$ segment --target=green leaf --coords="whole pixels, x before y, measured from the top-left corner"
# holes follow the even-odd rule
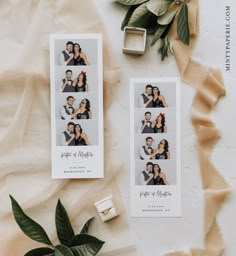
[[[29,237],[34,240],[48,245],[52,245],[52,244],[48,236],[45,231],[40,225],[25,214],[15,199],[10,195],[12,207],[13,214],[16,221],[19,226],[23,232],[23,233]]]
[[[161,57],[162,62],[165,58],[166,57],[170,56],[169,55],[169,54],[173,54],[171,50],[169,41],[168,36],[163,37],[165,38],[161,38],[161,42],[160,46],[158,50],[158,52],[161,56]]]
[[[172,20],[167,26],[166,24],[166,28],[164,32],[161,36],[161,38],[166,38],[164,37],[168,36],[168,34],[174,21],[174,19],[172,19]]]
[[[144,3],[142,4],[134,10],[134,11],[130,18],[128,25],[131,26],[140,26],[140,24],[144,24],[145,23],[146,25],[146,19],[151,16],[150,15],[149,10],[147,8],[147,3]]]
[[[89,228],[90,224],[94,218],[95,217],[93,217],[89,219],[85,224],[82,229],[80,233],[83,234],[84,233],[88,233]]]
[[[105,242],[100,240],[95,237],[91,236],[87,234],[78,234],[80,235],[76,235],[72,240],[72,245],[71,249],[74,255],[75,256],[83,256],[96,255],[100,250]]]
[[[148,0],[116,0],[120,3],[126,5],[136,5],[141,4],[147,1]]]
[[[161,37],[167,27],[166,25],[162,26],[159,26],[153,37],[151,44],[152,45],[154,45]]]
[[[164,25],[168,25],[172,21],[176,14],[176,11],[171,11],[173,12],[168,12],[164,14],[159,17],[158,18],[157,22],[159,23],[157,24]]]
[[[123,31],[125,26],[129,23],[130,18],[132,15],[134,11],[139,5],[132,5],[134,6],[130,6],[125,16],[123,22],[122,20],[121,29]]]
[[[64,245],[57,245],[55,248],[55,256],[74,256],[71,250],[71,249]]]
[[[42,247],[40,248],[34,249],[26,253],[24,256],[54,256],[54,250],[51,249],[46,247]]]
[[[161,16],[162,15],[166,12],[170,5],[173,1],[171,0],[150,0],[147,4],[147,6],[148,10],[157,16]]]
[[[149,18],[147,20],[147,24],[146,22],[145,28],[147,29],[147,33],[150,34],[154,34],[156,31],[159,25],[156,21],[156,17],[157,19],[156,15],[152,14],[154,13],[149,12]]]
[[[67,213],[66,210],[60,200],[60,198],[57,203],[56,209],[55,220],[56,224],[57,234],[58,237],[60,242],[65,245],[70,246],[70,242],[75,235],[72,227]]]
[[[147,33],[152,34],[156,31],[158,25],[156,22],[156,16],[147,9],[147,3],[144,3],[135,9],[135,10],[131,16],[129,21],[128,26],[135,27],[147,28]]]
[[[154,26],[150,26],[146,28],[147,30],[147,34],[151,34],[151,35],[155,34],[155,33],[159,26],[158,25],[158,24],[153,25],[155,24],[152,25]]]
[[[184,44],[189,45],[190,37],[189,27],[188,22],[188,7],[186,3],[184,2],[181,7],[180,12],[178,18],[177,25],[177,29],[178,35],[180,39]]]

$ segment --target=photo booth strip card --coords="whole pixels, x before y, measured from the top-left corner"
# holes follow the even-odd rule
[[[180,142],[180,80],[177,78],[132,78],[130,81],[130,158],[131,167],[130,175],[131,197],[131,217],[181,217],[181,195]]]
[[[51,87],[51,137],[52,159],[52,178],[64,179],[79,178],[104,178],[103,127],[103,81],[102,34],[54,34],[50,36],[50,65]]]

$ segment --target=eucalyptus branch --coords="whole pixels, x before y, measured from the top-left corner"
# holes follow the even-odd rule
[[[171,54],[171,50],[169,41],[168,34],[170,30],[177,13],[178,13],[177,28],[177,33],[180,39],[184,44],[189,45],[190,37],[189,27],[188,20],[188,11],[187,0],[116,0],[122,4],[129,6],[129,9],[122,23],[122,30],[126,26],[146,28],[148,33],[153,35],[153,39],[150,45],[153,45],[160,40],[161,40],[158,52],[162,55],[162,60]],[[179,6],[177,11],[169,11],[169,8],[172,3],[178,4]],[[165,50],[168,49],[168,51]]]

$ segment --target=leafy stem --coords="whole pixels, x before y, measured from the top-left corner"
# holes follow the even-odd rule
[[[168,36],[170,30],[177,13],[178,13],[177,22],[177,33],[179,38],[184,44],[189,45],[190,41],[190,34],[188,20],[188,9],[187,0],[159,0],[161,1],[153,0],[116,0],[122,4],[130,6],[128,11],[122,24],[122,29],[127,25],[129,26],[146,28],[149,34],[153,34],[153,38],[150,45],[154,45],[157,41],[161,41],[158,52],[162,55],[162,60],[166,57],[171,53],[170,44]],[[179,6],[177,11],[171,11],[169,10],[172,3],[178,4]]]
[[[160,46],[158,50],[158,54],[162,55],[161,56],[161,59],[162,61],[171,54],[172,54],[172,51],[170,47],[170,43],[167,35],[163,38],[161,38],[161,42]]]
[[[47,245],[47,247],[42,247],[34,249],[26,253],[24,256],[79,256],[96,255],[103,246],[104,242],[88,234],[89,227],[93,217],[86,222],[81,231],[79,235],[75,235],[69,217],[60,199],[58,200],[56,210],[55,216],[55,220],[58,238],[61,243],[57,245],[53,245],[43,227],[32,219],[26,215],[16,200],[10,195],[12,207],[13,214],[16,221],[22,231],[30,238],[34,240]]]

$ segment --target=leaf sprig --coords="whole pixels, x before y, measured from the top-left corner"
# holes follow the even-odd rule
[[[24,213],[24,212],[16,200],[10,195],[12,207],[13,214],[16,221],[23,233],[33,240],[43,243],[50,247],[42,247],[31,250],[23,256],[92,256],[97,254],[103,246],[104,242],[100,240],[95,237],[88,234],[90,224],[93,218],[89,219],[85,224],[79,234],[75,235],[74,231],[71,224],[69,217],[63,205],[59,199],[57,203],[55,217],[55,222],[56,226],[57,234],[60,244],[56,245],[53,245],[46,232],[41,225],[40,225]]]
[[[186,0],[116,0],[120,3],[129,7],[121,26],[122,31],[125,26],[146,28],[148,34],[153,34],[153,38],[151,44],[153,45],[160,40],[161,42],[159,46],[158,52],[161,56],[162,61],[172,53],[169,39],[168,34],[175,18],[178,13],[177,28],[177,33],[179,38],[184,44],[189,45],[190,37],[189,27],[188,20],[188,8]],[[169,8],[172,3],[179,5],[176,11],[170,11]]]

